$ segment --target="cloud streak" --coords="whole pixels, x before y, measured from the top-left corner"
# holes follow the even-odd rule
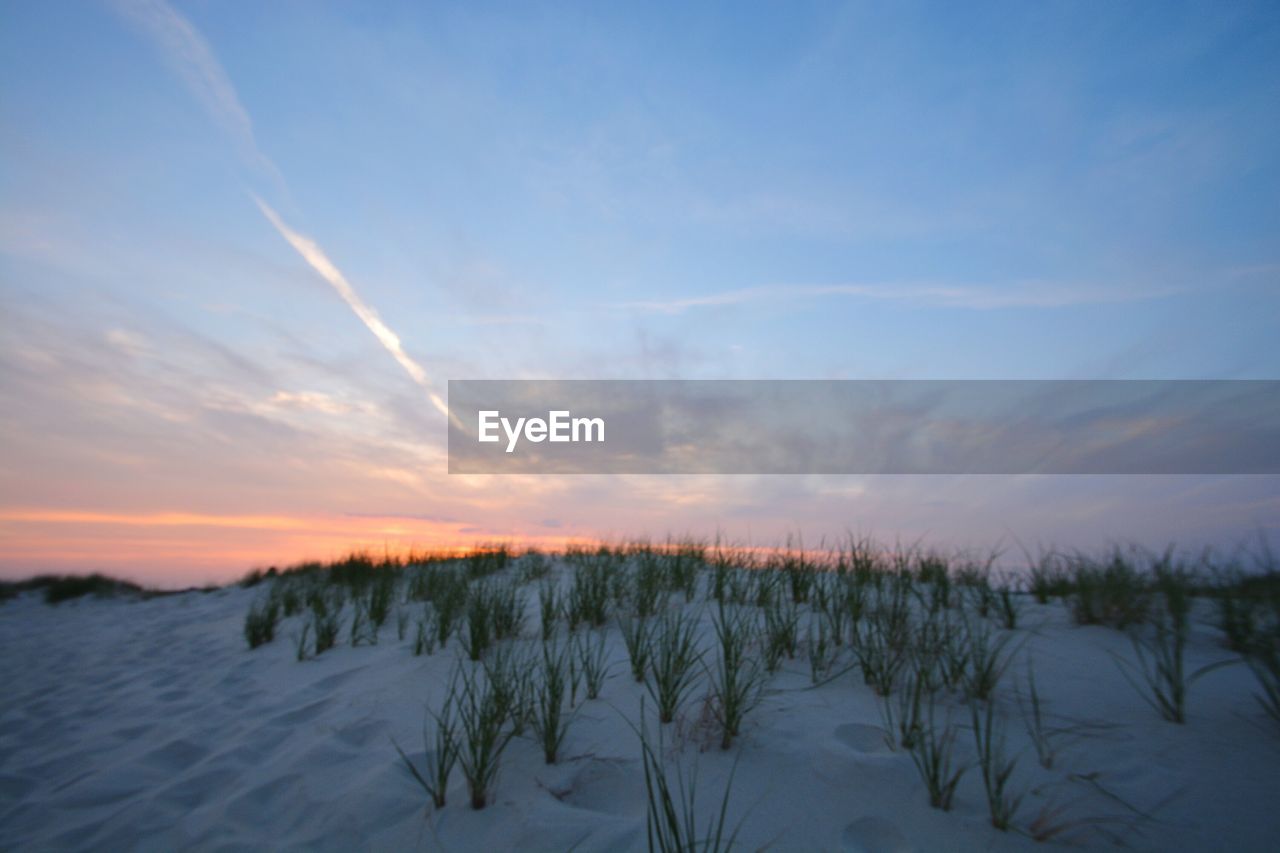
[[[294,230],[263,200],[254,195],[254,200],[265,217],[316,273],[329,283],[357,316],[412,379],[427,392],[428,398],[441,413],[448,417],[448,408],[444,401],[433,389],[425,369],[405,352],[400,339],[385,323],[374,309],[361,299],[344,275],[333,263],[314,240]]]
[[[145,32],[160,49],[166,60],[216,123],[231,139],[241,157],[282,185],[283,181],[277,166],[259,149],[249,114],[243,106],[232,83],[207,42],[191,23],[163,0],[114,0],[113,5],[128,19]]]
[[[0,509],[0,521],[51,524],[65,523],[78,524],[96,524],[153,527],[192,526],[285,530],[302,530],[317,526],[314,520],[296,517],[265,515],[222,515],[186,512],[142,512],[138,513],[85,511],[58,509]]]
[[[277,166],[258,148],[250,115],[243,106],[231,81],[207,42],[191,23],[163,0],[116,0],[115,4],[122,14],[140,26],[161,49],[169,62],[215,122],[232,140],[242,157],[255,167],[267,173],[283,188],[285,184]],[[405,352],[400,338],[381,318],[376,310],[361,298],[349,281],[314,240],[290,227],[275,210],[257,195],[250,193],[262,214],[313,270],[332,286],[349,307],[416,384],[423,388],[433,406],[448,418],[448,407],[434,388],[424,368]]]
[[[940,283],[844,283],[825,285],[773,285],[740,289],[684,298],[625,302],[619,308],[673,315],[696,309],[734,306],[763,302],[775,302],[836,297],[848,297],[909,303],[928,306],[987,310],[1005,308],[1051,308],[1087,304],[1108,304],[1158,298],[1176,293],[1179,289],[1174,287],[1139,290],[1109,287],[1050,284],[1032,281],[1003,288],[981,287]]]

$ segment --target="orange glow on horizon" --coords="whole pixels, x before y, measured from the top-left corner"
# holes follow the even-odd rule
[[[331,560],[357,550],[400,558],[415,552],[464,553],[485,542],[556,550],[582,540],[568,534],[478,528],[463,522],[449,522],[398,516],[227,514],[191,512],[110,512],[74,509],[25,507],[0,510],[0,575],[19,578],[39,573],[83,573],[100,570],[159,586],[179,586],[233,580],[253,567],[284,566],[308,560]]]
[[[61,524],[66,523],[150,526],[204,526],[280,530],[309,529],[317,522],[300,517],[256,515],[222,515],[195,513],[159,512],[130,514],[69,510],[45,510],[21,509],[17,510],[0,510],[0,521]]]
[[[570,546],[620,546],[644,543],[658,550],[677,549],[691,541],[705,547],[709,558],[721,551],[742,565],[758,565],[780,554],[802,558],[815,565],[834,565],[853,543],[842,539],[808,548],[798,540],[764,545],[718,538],[597,535],[514,526],[485,528],[458,521],[447,521],[401,515],[308,514],[304,515],[226,514],[180,511],[108,512],[75,508],[0,508],[0,577],[18,578],[44,573],[80,574],[101,571],[153,586],[170,587],[229,582],[256,568],[285,567],[308,561],[330,562],[357,551],[401,560],[429,555],[461,555],[488,544],[500,544],[519,550],[563,551]],[[876,557],[889,560],[892,550],[877,546]]]

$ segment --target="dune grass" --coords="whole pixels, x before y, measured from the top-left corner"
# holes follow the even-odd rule
[[[898,690],[893,694],[880,697],[882,717],[889,735],[887,739],[891,748],[896,749],[900,747],[912,751],[920,739],[926,724],[926,708],[932,697],[927,669],[922,665],[919,670],[912,672],[904,677]]]
[[[661,723],[666,724],[673,721],[678,710],[693,688],[696,678],[696,666],[703,658],[697,647],[697,616],[684,614],[678,611],[668,611],[657,622],[651,642],[651,653],[646,686],[655,702]]]
[[[40,591],[46,604],[54,605],[67,601],[89,596],[97,598],[110,598],[128,596],[143,598],[169,594],[158,590],[148,590],[133,582],[111,577],[98,573],[85,575],[61,575],[45,574],[14,581],[0,581],[0,602],[7,601],[27,592]]]
[[[272,597],[253,603],[246,615],[244,626],[244,635],[250,649],[254,649],[260,646],[273,641],[280,616],[280,607]]]
[[[665,604],[664,598],[667,592],[667,578],[664,561],[660,555],[647,548],[639,551],[636,557],[636,565],[625,577],[625,593],[632,615],[639,619],[646,619],[656,614]]]
[[[1044,704],[1037,687],[1032,660],[1028,657],[1027,668],[1026,697],[1019,693],[1018,702],[1022,713],[1027,734],[1035,749],[1039,763],[1045,770],[1052,769],[1057,756],[1056,737],[1058,730],[1048,724]]]
[[[700,824],[698,816],[698,775],[696,766],[688,775],[679,767],[672,773],[663,761],[664,748],[660,729],[656,748],[650,741],[643,721],[644,713],[642,704],[639,735],[646,794],[646,837],[649,850],[664,853],[690,853],[697,851],[716,853],[729,850],[735,842],[741,824],[726,835],[729,802],[736,773],[736,762],[727,782],[718,808],[710,821]]]
[[[1021,793],[1013,793],[1010,787],[1011,778],[1017,764],[1017,758],[1007,758],[1003,725],[999,720],[994,703],[971,700],[970,707],[973,732],[978,764],[982,777],[987,799],[989,815],[992,826],[1001,831],[1008,831],[1023,798]]]
[[[766,674],[759,658],[750,655],[749,642],[755,632],[751,619],[744,611],[731,609],[722,604],[714,615],[713,624],[716,640],[716,661],[708,673],[711,689],[713,713],[721,729],[721,749],[728,750],[740,732],[743,719],[761,700]]]
[[[1007,580],[996,589],[997,599],[997,615],[999,623],[1005,630],[1012,631],[1017,629],[1022,610],[1021,602],[1011,582]]]
[[[1065,596],[1077,625],[1104,625],[1122,630],[1146,621],[1149,605],[1149,587],[1147,574],[1138,566],[1150,557],[1136,548],[1125,551],[1116,546],[1107,557],[1097,559],[1078,554],[1070,563],[1070,590]]]
[[[885,697],[891,694],[899,675],[907,663],[906,642],[905,636],[896,629],[879,619],[868,622],[860,633],[854,645],[854,650],[866,684],[872,687],[877,696]]]
[[[410,773],[428,795],[437,810],[446,806],[449,779],[459,757],[458,723],[454,705],[458,682],[457,671],[450,679],[448,692],[440,710],[428,713],[429,729],[428,722],[424,722],[425,766],[421,771],[398,744],[393,744]]]
[[[839,656],[839,650],[834,642],[828,636],[827,620],[816,619],[810,621],[807,637],[806,648],[810,669],[811,684],[817,685],[829,674]]]
[[[595,551],[568,551],[566,557],[574,566],[574,573],[566,607],[569,627],[572,632],[582,623],[597,627],[603,627],[608,619],[613,586],[618,564],[617,558],[609,551],[602,549]]]
[[[1189,689],[1198,680],[1213,671],[1236,661],[1232,659],[1208,664],[1188,672],[1184,661],[1190,627],[1191,579],[1186,572],[1165,562],[1157,569],[1155,603],[1149,607],[1150,634],[1132,631],[1131,640],[1136,660],[1132,662],[1117,658],[1122,673],[1147,703],[1166,720],[1179,724],[1186,723],[1186,702]]]
[[[636,683],[643,683],[652,653],[652,640],[654,620],[637,618],[629,615],[624,615],[619,618],[618,622],[630,663],[631,673]]]
[[[1122,629],[1133,638],[1134,659],[1118,659],[1125,676],[1163,718],[1184,723],[1189,688],[1223,661],[1193,670],[1186,663],[1195,597],[1211,597],[1224,644],[1243,655],[1256,677],[1261,710],[1280,723],[1280,587],[1243,572],[1220,576],[1211,586],[1164,555],[1114,548],[1096,556],[1041,554],[1020,580],[992,571],[991,561],[908,548],[882,549],[862,539],[830,549],[825,560],[793,544],[764,556],[720,543],[712,547],[671,542],[570,549],[563,555],[501,556],[501,552],[399,567],[355,559],[322,568],[264,574],[244,625],[264,645],[296,614],[300,659],[332,648],[341,625],[359,646],[376,641],[378,622],[398,613],[396,639],[415,654],[432,654],[456,637],[454,656],[467,660],[447,701],[424,728],[429,763],[400,757],[439,809],[453,768],[462,768],[473,809],[489,805],[507,744],[515,737],[549,764],[562,761],[580,696],[598,700],[606,681],[613,630],[621,636],[631,672],[662,727],[671,722],[677,742],[750,751],[741,739],[745,720],[772,696],[792,689],[863,690],[875,694],[892,747],[909,755],[935,808],[949,810],[969,769],[980,771],[990,824],[999,831],[1014,829],[1024,799],[1014,780],[1019,759],[1006,748],[1004,703],[1013,704],[1004,681],[1044,613],[1030,608],[1060,599],[1074,623]],[[647,834],[654,849],[722,849],[733,839],[724,828],[729,792],[709,825],[693,813],[695,783],[642,735],[641,759],[648,801]],[[1029,659],[1026,678],[1014,691],[1037,773],[1062,770],[1060,736],[1072,729],[1051,723]],[[974,746],[960,745],[951,711],[968,708]],[[1023,829],[1052,838],[1057,826],[1043,809]],[[422,616],[402,632],[400,620],[413,601],[422,602]],[[706,699],[696,717],[685,706],[705,686]],[[538,622],[524,631],[527,595]],[[788,679],[806,676],[811,684],[797,689]],[[807,660],[799,666],[783,666],[802,652]]]
[[[607,648],[604,631],[590,631],[577,634],[573,641],[573,646],[577,669],[582,674],[587,700],[594,700],[598,698],[610,671],[606,656]]]
[[[1280,724],[1280,646],[1274,643],[1256,646],[1246,659],[1257,681],[1260,691],[1254,695],[1261,708],[1275,723]]]
[[[473,582],[468,589],[461,640],[464,650],[472,661],[479,661],[493,643],[516,636],[521,630],[524,620],[524,610],[522,596],[517,584],[486,579]]]
[[[434,625],[435,613],[434,608],[426,602],[423,606],[423,614],[416,622],[412,651],[415,656],[430,655],[435,653],[437,638]]]
[[[312,599],[311,608],[311,632],[313,643],[313,652],[317,656],[334,647],[342,624],[338,613],[341,603],[321,595]]]
[[[799,610],[791,599],[785,596],[771,594],[766,598],[764,611],[765,651],[766,669],[770,672],[776,671],[783,657],[794,660],[798,647]]]
[[[459,741],[458,760],[468,787],[471,807],[480,811],[488,804],[497,778],[502,755],[514,734],[506,724],[511,710],[509,701],[495,685],[491,678],[463,669],[461,673],[458,700],[458,725]]]
[[[1263,711],[1273,722],[1280,724],[1280,569],[1270,549],[1265,544],[1255,556],[1253,570],[1246,572],[1236,561],[1217,572],[1217,582],[1211,591],[1217,612],[1217,622],[1224,635],[1228,648],[1242,655],[1257,683],[1256,700]]]
[[[925,697],[924,707],[925,711],[920,720],[919,729],[912,738],[909,749],[912,760],[928,792],[931,806],[949,812],[953,805],[955,792],[968,767],[955,762],[954,753],[957,731],[949,718],[940,722],[937,718],[937,701],[932,693]]]
[[[1065,597],[1071,590],[1070,572],[1061,556],[1052,550],[1042,551],[1034,558],[1027,553],[1029,590],[1039,605],[1048,604],[1051,599]]]
[[[552,569],[552,560],[543,552],[531,549],[518,558],[518,572],[521,584],[525,584],[542,580],[548,576]]]
[[[530,724],[544,755],[545,763],[549,765],[556,763],[572,717],[565,706],[568,677],[568,650],[545,642],[542,648],[541,666],[534,690],[534,708]]]
[[[972,699],[986,701],[990,699],[1011,663],[1017,648],[1011,633],[1002,633],[997,636],[989,623],[974,619],[966,619],[964,635],[968,656],[968,662],[964,672],[963,686],[967,696]]]
[[[558,593],[556,585],[551,581],[543,580],[539,587],[539,599],[540,631],[543,642],[548,641],[553,637],[563,613],[563,603]]]

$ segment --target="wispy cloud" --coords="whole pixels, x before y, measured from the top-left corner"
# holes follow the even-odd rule
[[[283,181],[276,166],[258,147],[252,122],[228,76],[207,42],[192,24],[163,0],[113,0],[114,6],[148,35],[160,49],[169,64],[223,132],[229,136],[243,159],[283,186]]]
[[[306,529],[316,526],[316,521],[298,517],[263,515],[225,515],[185,512],[107,512],[35,508],[0,509],[0,521],[12,522],[94,524],[153,527],[162,526],[193,526],[288,530]]]
[[[447,417],[449,408],[434,390],[424,368],[404,351],[400,338],[384,323],[376,311],[361,299],[344,275],[332,262],[315,241],[289,227],[272,208],[255,195],[255,201],[263,214],[286,240],[312,268],[334,288],[351,309],[414,381],[424,389],[433,405]]]
[[[192,24],[163,0],[114,0],[124,15],[141,26],[162,50],[169,62],[220,128],[232,139],[242,157],[256,168],[266,172],[283,189],[285,185],[278,167],[258,148],[251,120],[228,76],[207,42]],[[251,194],[262,214],[311,267],[336,290],[343,300],[413,380],[426,391],[429,400],[436,409],[448,418],[448,406],[434,389],[424,368],[405,352],[400,338],[381,318],[376,310],[361,298],[349,281],[314,240],[292,229],[272,207],[255,194]]]
[[[1167,296],[1179,292],[1180,288],[1170,287],[1141,289],[1073,284],[1053,284],[1035,281],[1027,281],[1001,287],[985,287],[938,283],[844,283],[825,285],[774,285],[740,289],[704,295],[663,300],[632,301],[620,304],[620,308],[666,314],[680,314],[693,309],[735,306],[763,302],[780,302],[842,297],[909,303],[917,305],[985,310],[1004,308],[1051,308],[1090,304],[1108,304],[1139,301]]]

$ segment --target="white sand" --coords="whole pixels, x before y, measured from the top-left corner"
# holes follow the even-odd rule
[[[86,600],[49,607],[32,594],[0,606],[0,850],[322,849],[327,850],[645,850],[645,799],[637,739],[623,717],[635,718],[643,690],[631,681],[618,629],[608,631],[613,673],[600,700],[581,703],[558,766],[546,766],[536,743],[517,738],[505,753],[494,804],[479,813],[469,808],[461,774],[456,772],[446,808],[435,814],[400,762],[391,739],[420,757],[424,706],[436,701],[456,648],[417,658],[388,624],[377,647],[339,647],[307,663],[293,660],[298,620],[286,620],[274,644],[249,652],[242,637],[243,615],[262,588],[176,595],[146,601]],[[1073,627],[1061,605],[1027,606],[1023,618],[1041,689],[1051,714],[1105,725],[1067,744],[1054,770],[1039,767],[1013,701],[1017,665],[1002,685],[1003,707],[1010,712],[1010,747],[1021,754],[1014,785],[1027,791],[1016,822],[1024,828],[1047,803],[1061,806],[1077,846],[1111,847],[1104,830],[1140,850],[1275,850],[1280,836],[1280,732],[1256,707],[1251,673],[1241,665],[1213,672],[1192,688],[1187,726],[1163,722],[1124,680],[1109,653],[1131,654],[1126,638],[1112,629]],[[699,750],[694,701],[684,724],[668,727],[667,742],[683,742],[681,761],[699,764],[703,805],[714,806],[737,759],[730,823],[741,821],[738,849],[922,851],[1047,849],[1021,834],[991,829],[979,774],[965,776],[952,812],[933,810],[909,756],[885,747],[877,701],[854,673],[812,690],[806,661],[786,662],[732,751]],[[1192,666],[1229,656],[1208,626],[1198,626],[1188,658]],[[959,739],[961,758],[973,757],[967,729]],[[529,632],[537,630],[533,599]]]

